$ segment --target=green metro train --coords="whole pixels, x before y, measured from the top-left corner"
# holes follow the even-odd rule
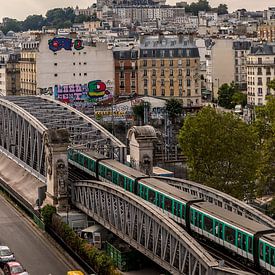
[[[159,207],[173,219],[178,223],[184,225],[189,233],[195,232],[254,263],[256,268],[270,272],[275,274],[275,230],[267,226],[258,223],[247,218],[225,210],[222,208],[194,197],[161,181],[149,176],[111,159],[103,159],[90,152],[83,152],[70,148],[68,151],[68,162],[79,168],[99,180],[110,182],[119,186],[130,192]]]

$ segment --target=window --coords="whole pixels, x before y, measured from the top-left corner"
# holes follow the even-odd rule
[[[75,65],[75,62],[73,62],[73,65]]]
[[[87,65],[87,62],[85,62],[82,64]]]
[[[148,89],[144,89],[144,95],[148,95]]]
[[[182,79],[177,80],[179,81],[179,86],[182,87]]]
[[[56,77],[59,75],[56,73],[53,75]]]
[[[170,96],[174,96],[174,89],[170,89]]]
[[[169,56],[172,57],[173,57],[173,50],[169,50]]]
[[[146,88],[148,84],[148,80],[146,79],[144,79],[144,85]]]
[[[146,77],[147,75],[147,70],[144,70],[144,72],[143,76]]]
[[[152,82],[152,86],[156,86],[156,79],[153,79]]]
[[[54,63],[54,66],[57,66],[57,63]]]
[[[187,69],[186,72],[186,76],[190,76],[190,69]]]
[[[189,79],[187,79],[187,86],[190,87],[191,85],[191,80]]]
[[[262,68],[258,68],[257,70],[257,74],[260,75],[262,75]]]
[[[187,59],[186,62],[186,66],[190,66],[190,59]]]
[[[81,76],[81,73],[79,73],[79,76]]]
[[[155,193],[156,195],[155,191],[154,191],[150,189],[148,189],[148,201],[152,203],[155,203]]]
[[[262,58],[258,58],[258,64],[262,64]]]
[[[111,170],[107,168],[106,171],[106,179],[110,181],[112,180],[112,171]]]
[[[153,67],[156,66],[156,60],[152,60],[152,65]]]
[[[205,230],[210,233],[213,234],[213,220],[210,218],[206,216],[204,216],[204,230]]]
[[[189,89],[187,89],[187,96],[191,96],[191,90]]]
[[[143,66],[146,67],[147,65],[147,60],[143,60]]]
[[[262,78],[260,76],[258,79],[258,85],[262,85]]]
[[[170,69],[170,76],[173,76],[173,69]]]
[[[169,63],[170,66],[173,66],[173,60],[170,60]]]
[[[164,60],[161,60],[161,66],[164,66]]]
[[[87,76],[87,73],[84,73],[84,76]]]
[[[182,60],[180,58],[178,61],[178,66],[182,66]]]
[[[174,84],[174,83],[173,79],[170,79],[170,86],[171,88]]]
[[[172,200],[169,198],[165,197],[164,200],[164,209],[168,211],[168,212],[172,212]]]
[[[161,79],[161,86],[164,86],[165,84],[164,79]]]
[[[152,76],[156,76],[156,70],[154,68],[152,71]]]
[[[156,89],[154,88],[153,90],[152,88],[152,92],[153,96],[156,96]]]
[[[165,96],[165,89],[161,89],[161,96]]]
[[[182,76],[182,69],[179,69],[178,71],[178,75],[181,76]]]
[[[183,96],[183,92],[182,89],[179,89],[179,96],[182,97]]]
[[[225,241],[232,244],[235,244],[235,230],[233,228],[226,226],[225,227]]]
[[[124,71],[120,71],[120,78],[122,78],[123,80],[124,76]]]
[[[262,88],[258,88],[258,96],[262,96]]]
[[[165,72],[162,68],[161,72],[161,76],[164,76],[164,72]]]
[[[135,78],[135,71],[132,71],[131,74],[131,78]]]
[[[124,88],[124,81],[120,81],[120,88]]]
[[[123,188],[124,188],[124,176],[123,176],[119,174],[118,175],[118,185]]]

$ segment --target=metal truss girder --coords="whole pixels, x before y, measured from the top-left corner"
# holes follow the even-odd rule
[[[187,180],[177,178],[165,177],[156,177],[159,179],[167,183],[172,186],[180,189],[186,192],[203,199],[211,203],[221,207],[227,210],[246,217],[253,220],[265,225],[275,228],[275,221],[271,218],[249,205],[229,195],[219,191],[213,188]]]
[[[144,201],[139,200],[139,198],[121,188],[108,183],[87,181],[83,181],[72,184],[72,203],[87,214],[134,247],[146,255],[167,270],[173,274],[212,274],[213,268],[218,267],[219,263],[209,255],[206,251],[178,225],[172,221],[167,216],[154,206]]]

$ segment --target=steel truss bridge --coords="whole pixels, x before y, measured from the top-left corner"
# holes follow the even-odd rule
[[[249,274],[244,272],[220,267],[218,262],[178,225],[156,207],[148,202],[141,200],[130,192],[126,192],[123,188],[105,182],[91,181],[80,181],[74,183],[72,187],[72,203],[77,207],[136,249],[173,274],[186,274],[190,275],[199,274]]]
[[[21,166],[45,183],[46,183],[46,177],[44,135],[48,129],[57,129],[64,128],[68,129],[71,140],[71,145],[76,146],[81,146],[81,148],[88,148],[96,151],[107,157],[113,158],[123,163],[126,161],[126,149],[125,145],[112,135],[100,125],[86,115],[67,105],[47,97],[29,96],[19,97],[21,96],[14,96],[12,97],[4,97],[0,98],[0,151],[17,162]]]

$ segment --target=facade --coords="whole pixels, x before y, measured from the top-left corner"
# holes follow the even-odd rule
[[[258,37],[261,41],[274,42],[275,42],[275,16],[274,19],[273,19],[269,21],[265,24],[260,25],[258,28]]]
[[[149,36],[145,35],[140,37],[140,56],[138,64],[138,94],[140,95],[167,98],[176,98],[180,99],[185,107],[197,107],[201,106],[200,61],[199,52],[194,43],[182,35],[174,36],[176,35],[166,36],[161,34],[157,36]]]
[[[35,95],[37,92],[37,78],[36,63],[39,44],[39,43],[38,39],[37,41],[31,41],[25,42],[22,44],[22,48],[20,62],[20,84],[21,94],[24,95]]]
[[[136,94],[138,90],[138,52],[139,54],[138,48],[134,47],[114,47],[113,52],[115,68],[115,95],[119,97],[128,96]]]
[[[275,78],[275,43],[271,43],[269,44],[261,44],[254,46],[252,46],[249,54],[247,58],[247,99],[248,105],[254,105],[258,106],[266,104],[266,97],[275,91],[269,89],[267,85],[271,80]]]
[[[246,91],[247,87],[247,69],[246,64],[247,60],[247,56],[250,50],[251,45],[251,41],[247,40],[239,39],[240,40],[233,41],[233,48],[235,57],[235,61],[234,80],[235,84],[238,85],[238,88],[243,91]]]

